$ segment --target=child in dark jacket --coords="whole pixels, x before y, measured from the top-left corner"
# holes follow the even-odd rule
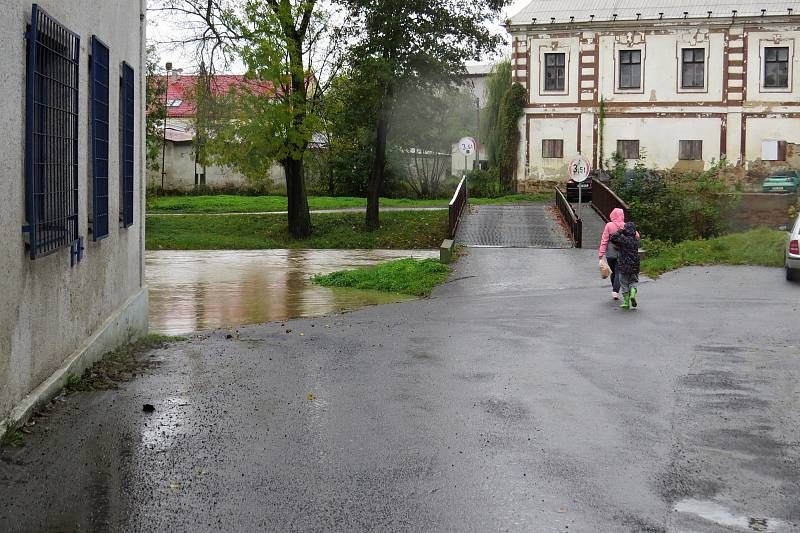
[[[619,256],[617,266],[620,278],[620,288],[624,300],[620,307],[623,309],[629,309],[638,306],[637,295],[638,289],[637,287],[640,268],[639,249],[639,240],[635,225],[631,222],[627,222],[622,230],[611,236],[609,239],[617,248],[619,252]]]

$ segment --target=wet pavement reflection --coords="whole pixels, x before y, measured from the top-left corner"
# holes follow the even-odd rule
[[[251,324],[325,315],[370,305],[401,302],[412,298],[385,292],[321,287],[311,283],[310,276],[366,266],[403,257],[428,258],[437,257],[437,251],[372,250],[281,250],[227,251],[149,251],[146,257],[146,276],[150,294],[150,333],[174,335]]]

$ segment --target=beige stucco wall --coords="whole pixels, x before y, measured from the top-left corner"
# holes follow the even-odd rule
[[[650,167],[659,168],[671,168],[678,164],[679,152],[679,140],[701,140],[703,160],[706,169],[712,160],[720,161],[721,118],[694,118],[689,120],[678,118],[610,118],[606,120],[604,132],[603,149],[606,159],[610,159],[612,155],[617,149],[617,140],[638,139],[640,142],[640,151],[643,163]],[[680,162],[685,165],[690,162]]]
[[[798,144],[800,133],[800,17],[774,16],[731,21],[696,19],[664,21],[597,21],[593,23],[521,25],[509,27],[512,39],[513,80],[526,87],[529,99],[519,130],[521,136],[518,180],[563,180],[563,168],[578,150],[597,165],[600,158],[600,137],[604,160],[608,160],[616,149],[617,139],[638,139],[646,155],[645,163],[651,167],[697,169],[700,163],[678,161],[679,140],[703,140],[703,167],[724,155],[731,163],[747,166],[761,157],[761,142],[774,139]],[[764,46],[787,46],[790,54],[788,88],[776,90],[763,88]],[[684,47],[705,49],[705,86],[701,89],[684,89],[681,85],[681,51]],[[642,88],[624,91],[618,87],[620,50],[642,50]],[[566,55],[566,89],[560,93],[544,91],[542,67],[545,53],[562,52]],[[564,161],[544,160],[541,156],[541,141],[544,137],[564,140]],[[600,134],[600,100],[605,100],[605,126]],[[785,162],[787,166],[796,165],[795,158]]]
[[[95,334],[106,319],[143,289],[143,145],[144,119],[141,106],[144,100],[143,63],[144,23],[145,0],[38,0],[40,7],[81,37],[79,119],[79,234],[88,237],[87,198],[88,155],[88,50],[93,33],[109,45],[111,70],[110,111],[110,237],[96,244],[87,239],[84,260],[71,269],[69,250],[64,249],[33,262],[27,254],[21,229],[25,221],[24,198],[24,162],[26,43],[23,33],[30,22],[32,2],[28,0],[4,0],[0,28],[3,39],[3,53],[0,57],[0,115],[3,119],[4,134],[0,138],[0,241],[5,245],[0,262],[0,420],[7,416],[13,406],[56,371],[66,358]],[[118,131],[119,66],[124,59],[133,67],[136,78],[135,183],[134,226],[122,230],[116,222],[119,216]],[[124,335],[135,336],[144,333],[147,321],[138,316]],[[137,312],[140,316],[147,308],[139,306]]]

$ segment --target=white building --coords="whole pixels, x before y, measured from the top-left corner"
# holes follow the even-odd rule
[[[244,188],[248,186],[246,178],[234,168],[215,164],[205,166],[197,162],[194,140],[197,109],[195,98],[198,76],[194,75],[169,76],[165,97],[166,111],[165,128],[162,148],[164,164],[163,169],[151,170],[147,173],[148,186],[152,188],[162,188],[168,190],[189,191],[199,186],[213,189]],[[258,94],[269,95],[275,93],[271,83],[249,81],[242,75],[215,75],[210,77],[209,88],[213,96],[224,96],[234,88],[240,88],[244,86]],[[285,173],[279,164],[273,163],[269,175],[271,185],[278,189],[285,186]]]
[[[4,244],[0,265],[0,431],[26,416],[60,387],[70,373],[77,374],[107,351],[147,332],[147,293],[143,277],[144,195],[144,86],[145,0],[83,0],[77,3],[60,0],[4,0],[0,26],[1,46],[0,109],[5,133],[0,138],[0,239]]]
[[[643,158],[648,166],[660,168],[702,168],[719,159],[746,164],[757,160],[774,161],[773,165],[786,166],[800,140],[800,2],[780,0],[708,0],[704,2],[643,0],[624,1],[610,0],[535,0],[512,19],[507,27],[513,40],[513,78],[529,92],[525,115],[520,125],[521,139],[517,177],[522,189],[529,180],[565,179],[567,163],[579,152],[595,164],[608,161],[616,151],[630,161]]]

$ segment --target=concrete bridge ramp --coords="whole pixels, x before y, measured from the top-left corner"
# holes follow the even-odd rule
[[[572,244],[559,222],[551,202],[505,205],[468,205],[463,215],[456,234],[456,243],[468,247],[525,248],[548,248],[552,249],[571,248]]]

